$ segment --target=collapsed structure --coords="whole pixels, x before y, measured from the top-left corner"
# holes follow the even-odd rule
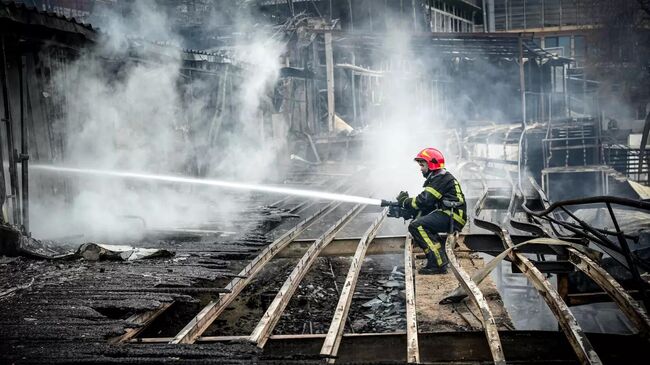
[[[193,15],[209,12],[205,2],[183,2],[181,34],[201,51],[139,37],[125,37],[115,52],[111,34],[66,17],[14,2],[0,4],[2,51],[0,62],[4,124],[0,145],[4,166],[0,194],[3,205],[1,253],[21,258],[2,258],[3,284],[0,305],[9,316],[0,319],[3,357],[11,362],[78,361],[123,362],[132,360],[158,362],[173,358],[241,362],[406,362],[644,363],[650,321],[648,317],[648,157],[645,150],[650,129],[650,115],[619,123],[600,103],[599,84],[576,70],[576,39],[569,55],[556,51],[549,42],[555,34],[539,33],[513,33],[512,11],[499,18],[500,1],[387,1],[382,8],[372,1],[293,1],[259,1],[254,6],[276,24],[242,32],[226,27],[204,33]],[[414,273],[421,260],[413,253],[406,227],[385,219],[387,211],[358,204],[304,200],[290,196],[219,194],[174,187],[174,194],[195,195],[213,205],[195,215],[194,201],[152,203],[143,196],[163,196],[159,186],[112,182],[94,192],[96,182],[37,169],[44,165],[78,165],[197,177],[257,178],[270,183],[367,195],[370,188],[389,194],[372,183],[377,165],[432,141],[446,151],[467,195],[470,218],[464,232],[446,237],[452,272],[435,280]],[[91,196],[120,192],[104,200],[121,202],[107,210],[112,230],[138,231],[136,237],[97,236],[140,248],[87,244],[71,253],[71,246],[95,237],[68,228],[43,230],[49,220],[64,224],[66,211],[94,212]],[[144,248],[157,249],[158,258],[135,260]],[[258,44],[276,51],[259,55],[245,45]],[[166,97],[163,101],[140,97],[149,93]],[[507,32],[479,33],[500,26]],[[121,263],[100,258],[134,260]],[[111,99],[107,105],[92,97]],[[232,172],[243,165],[246,173]]]

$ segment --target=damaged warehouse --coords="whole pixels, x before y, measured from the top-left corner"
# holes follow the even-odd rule
[[[648,362],[650,251],[648,62],[648,1],[637,0],[612,8],[610,1],[425,0],[131,1],[0,1],[0,157],[3,163],[0,190],[2,206],[0,252],[0,357],[3,363],[156,363],[172,361],[228,363],[546,363],[632,364]],[[422,219],[439,213],[445,228],[431,229]]]

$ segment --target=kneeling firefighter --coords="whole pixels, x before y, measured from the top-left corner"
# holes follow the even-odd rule
[[[441,152],[434,148],[426,148],[419,152],[414,160],[420,165],[420,169],[425,179],[423,191],[415,197],[409,197],[408,192],[402,191],[396,198],[397,202],[382,201],[382,206],[389,206],[389,217],[402,217],[406,219],[413,219],[409,225],[408,229],[416,243],[423,249],[427,259],[427,265],[418,271],[422,274],[446,274],[448,262],[444,246],[438,232],[453,232],[462,230],[466,220],[466,207],[464,195],[458,182],[453,175],[444,169],[445,160]]]

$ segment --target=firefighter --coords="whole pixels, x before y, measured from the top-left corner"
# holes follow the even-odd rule
[[[418,271],[422,274],[446,274],[448,261],[445,251],[445,244],[441,239],[438,232],[453,232],[462,230],[467,218],[466,213],[466,207],[464,195],[458,182],[453,175],[444,169],[445,161],[441,152],[434,148],[425,148],[417,154],[414,160],[420,165],[420,169],[425,180],[423,185],[424,189],[420,194],[414,197],[409,197],[407,192],[402,191],[396,198],[404,211],[408,211],[408,216],[415,217],[407,227],[415,242],[423,249],[427,259],[427,264]]]

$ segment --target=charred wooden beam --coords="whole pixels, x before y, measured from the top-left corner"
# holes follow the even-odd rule
[[[601,360],[567,305],[543,274],[521,253],[510,251],[508,254],[513,261],[541,294],[556,318],[581,363],[590,364],[602,364]],[[498,235],[507,249],[514,246],[508,231],[493,223],[476,219],[475,220],[476,225],[489,230]]]
[[[135,337],[147,328],[150,324],[170,307],[173,305],[173,301],[169,303],[165,303],[156,309],[142,313],[134,315],[128,318],[127,322],[138,324],[139,326],[135,328],[131,328],[127,329],[123,335],[113,338],[108,342],[112,344],[124,343],[129,341]]]
[[[621,310],[637,328],[643,337],[648,338],[650,331],[650,320],[647,314],[635,300],[611,275],[586,255],[573,248],[568,248],[566,258],[577,268],[590,278],[618,305]],[[516,228],[531,231],[538,230],[539,236],[548,236],[546,232],[539,226],[527,223],[525,227],[519,227],[513,224]],[[615,220],[615,216],[608,201],[606,204],[613,220]],[[616,234],[616,232],[610,232],[600,229],[596,229],[603,234]],[[618,226],[619,225],[615,225],[619,235],[623,235]],[[568,292],[563,298],[569,299],[570,294]],[[548,208],[548,203],[543,205]],[[632,263],[628,261],[628,264],[633,266]],[[516,221],[511,220],[511,224]]]
[[[539,364],[563,363],[576,364],[576,357],[564,335],[557,331],[534,331],[500,331],[499,335],[503,344],[504,352],[508,354],[508,360],[513,363],[532,363]],[[428,363],[483,363],[492,361],[490,350],[486,343],[484,331],[472,331],[468,332],[422,332],[418,334],[421,361]],[[406,352],[399,350],[407,347],[407,332],[394,332],[392,333],[344,333],[339,354],[339,362],[370,363],[403,363],[407,361]],[[650,358],[650,348],[645,340],[636,335],[588,333],[588,339],[602,355],[602,359],[607,363],[618,364],[644,364],[644,359]],[[293,359],[302,357],[311,358],[318,356],[325,334],[307,334],[303,335],[272,335],[263,351],[264,356],[269,360],[276,359],[281,362],[289,356]],[[208,343],[238,341],[246,340],[247,336],[207,336],[197,339],[197,343]],[[131,340],[134,345],[138,343],[147,344],[168,342],[171,338],[144,338]]]
[[[407,235],[404,247],[404,251],[405,259],[404,263],[405,267],[405,273],[406,312],[407,346],[407,363],[414,363],[415,364],[420,363],[420,355],[418,338],[417,317],[414,282],[412,242],[412,237]]]
[[[456,243],[457,235],[448,235],[446,243],[446,252],[450,265],[452,271],[457,279],[478,307],[481,314],[480,318],[482,323],[494,364],[506,364],[505,357],[495,320],[489,308],[489,306],[478,286],[461,267],[456,258],[453,248]]]
[[[607,302],[611,302],[612,300],[611,296],[607,293],[603,291],[595,291],[593,292],[569,293],[567,296],[567,304],[570,306],[576,306],[597,303]],[[637,290],[625,290],[633,299],[637,300],[641,300],[641,293]]]
[[[570,262],[566,261],[539,261],[529,260],[540,272],[544,273],[565,274],[570,273],[575,271],[574,265]],[[512,273],[519,273],[521,272],[515,262],[512,265]]]
[[[263,316],[250,336],[249,341],[255,343],[258,347],[263,348],[295,291],[302,280],[318,257],[323,248],[331,242],[338,231],[361,211],[366,206],[357,204],[318,238],[305,253],[288,277]]]
[[[375,237],[368,242],[369,244],[365,255],[395,254],[402,253],[403,249],[405,236],[401,235],[395,236],[379,236]],[[343,257],[356,255],[358,244],[363,237],[344,237],[342,238],[336,238],[321,252],[321,256]],[[296,239],[279,253],[276,257],[301,257],[305,250],[313,244],[313,239]]]
[[[323,207],[290,230],[285,233],[268,246],[240,272],[238,277],[234,278],[226,287],[230,292],[211,302],[200,311],[174,338],[170,343],[172,344],[187,343],[193,343],[214,321],[237,296],[261,269],[267,263],[281,250],[320,217],[329,213],[341,204],[333,202]]]
[[[388,211],[385,208],[373,222],[361,238],[358,243],[356,252],[353,258],[344,284],[343,285],[337,306],[326,337],[320,352],[321,356],[329,357],[328,363],[334,363],[339,348],[351,302],[364,258],[369,245],[375,237],[378,230],[386,217]]]
[[[463,236],[463,243],[469,248],[475,251],[486,253],[495,256],[504,251],[504,247],[503,244],[498,236],[493,234],[468,234]],[[520,248],[518,252],[525,253],[551,255],[555,255],[556,253],[552,248],[542,245],[527,245]],[[518,244],[534,238],[533,236],[517,235],[513,235],[511,238],[514,244]]]
[[[640,306],[611,275],[585,255],[574,249],[569,249],[569,260],[580,270],[588,276],[604,290],[613,300],[618,305],[621,310],[635,326],[639,330],[639,334],[643,337],[648,338],[650,334],[650,319],[647,314]]]
[[[536,241],[536,239],[526,241],[505,249],[499,254],[478,270],[473,273],[470,279],[479,286],[485,278],[501,263],[501,261],[506,259],[512,250],[520,250],[520,253],[528,245]],[[460,285],[444,297],[439,303],[442,304],[457,303],[464,299],[467,295],[465,288],[461,285]],[[467,235],[462,238],[467,239]]]
[[[474,251],[486,253],[495,256],[503,252],[504,249],[499,237],[492,234],[466,234],[462,235],[465,245]],[[378,236],[373,239],[367,250],[366,255],[397,254],[403,253],[405,235],[392,235],[390,236]],[[356,251],[357,245],[361,237],[343,237],[336,238],[322,251],[321,256],[334,256],[338,257],[349,256],[353,256]],[[277,257],[300,257],[304,252],[314,241],[313,239],[296,239],[277,254]],[[521,247],[519,252],[526,253],[552,255],[557,254],[554,250],[544,245],[528,245]],[[516,235],[512,237],[514,243],[519,244],[535,237],[530,236]],[[445,235],[441,233],[441,238],[445,239]]]

